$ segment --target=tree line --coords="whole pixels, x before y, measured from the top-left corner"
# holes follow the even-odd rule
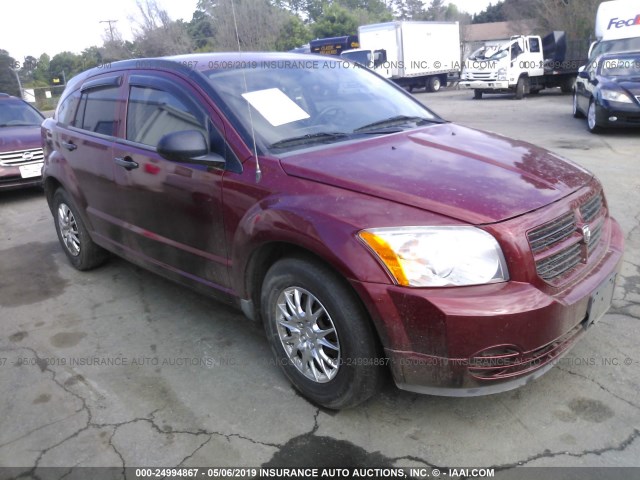
[[[503,0],[489,6],[483,11],[473,16],[458,9],[454,3],[445,4],[445,0],[383,0],[200,0],[190,21],[172,20],[155,0],[139,0],[132,40],[124,40],[117,27],[105,30],[103,45],[87,47],[80,53],[62,52],[50,57],[45,53],[16,60],[6,50],[0,50],[0,91],[17,94],[16,72],[24,88],[45,87],[54,84],[54,79],[61,83],[84,70],[122,59],[152,57],[197,52],[226,51],[232,50],[285,51],[308,43],[311,39],[355,34],[359,25],[395,20],[458,21],[463,24],[527,20],[536,24],[541,33],[553,30],[565,30],[573,37],[586,38],[592,34],[596,9],[601,0]]]

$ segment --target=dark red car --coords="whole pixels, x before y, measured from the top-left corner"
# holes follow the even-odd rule
[[[600,182],[585,169],[529,144],[448,123],[393,84],[356,65],[314,55],[262,54],[209,54],[114,63],[111,68],[89,70],[70,81],[55,114],[43,124],[45,191],[64,251],[74,266],[82,271],[101,264],[107,250],[164,276],[237,304],[248,317],[262,321],[277,360],[287,377],[308,398],[332,409],[358,404],[373,394],[387,370],[400,388],[437,395],[461,396],[494,393],[521,386],[546,371],[608,310],[623,251],[623,236],[609,209]]]
[[[23,100],[0,92],[0,190],[28,187],[41,184],[41,173],[43,162],[43,154],[41,142],[40,126],[44,118],[40,112]]]

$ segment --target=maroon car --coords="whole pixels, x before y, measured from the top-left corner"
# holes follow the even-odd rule
[[[0,92],[0,190],[27,187],[41,184],[41,173],[43,162],[43,154],[41,142],[40,126],[44,118],[40,112],[23,100]]]
[[[387,370],[401,389],[438,395],[459,396],[495,393],[518,387],[545,373],[608,310],[623,251],[623,236],[609,209],[600,182],[585,169],[530,144],[448,123],[393,84],[356,65],[325,57],[265,53],[257,54],[208,54],[113,63],[110,69],[91,69],[70,81],[54,116],[43,123],[45,190],[62,246],[71,263],[81,271],[98,266],[110,251],[166,277],[238,305],[247,316],[263,323],[277,361],[293,385],[313,401],[330,408],[350,407],[372,396]]]

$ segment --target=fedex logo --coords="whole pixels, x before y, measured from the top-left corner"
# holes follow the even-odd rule
[[[640,14],[633,18],[626,20],[619,20],[617,17],[610,20],[607,30],[609,30],[613,27],[617,28],[621,28],[627,26],[640,25]]]

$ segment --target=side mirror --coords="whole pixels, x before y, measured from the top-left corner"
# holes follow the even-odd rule
[[[580,67],[579,71],[578,72],[578,77],[585,79],[589,79],[589,74],[584,69],[584,67]]]
[[[172,132],[163,136],[159,141],[157,147],[158,153],[164,158],[171,161],[204,165],[209,166],[221,167],[225,165],[225,159],[220,155],[216,153],[210,153],[208,144],[202,132],[197,130],[187,130],[185,131]]]

